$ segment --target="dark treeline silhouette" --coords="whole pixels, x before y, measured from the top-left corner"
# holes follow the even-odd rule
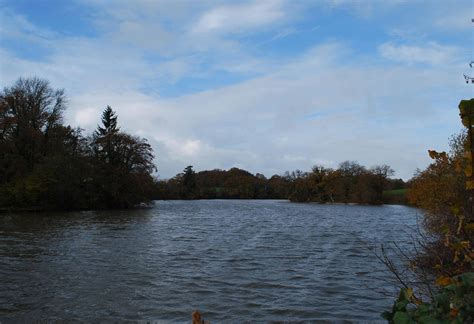
[[[218,169],[207,171],[203,171],[196,173],[191,166],[187,166],[183,172],[168,180],[163,180],[156,183],[157,189],[156,198],[161,199],[265,199],[269,198],[284,199],[288,197],[289,186],[290,182],[284,177],[276,175],[269,179],[260,174],[253,175],[247,171],[236,168],[233,168],[227,171]]]
[[[261,174],[253,174],[237,168],[196,172],[189,166],[173,178],[166,181],[158,181],[151,176],[156,169],[153,163],[154,155],[151,147],[144,139],[130,135],[120,130],[116,113],[108,105],[101,117],[100,124],[92,134],[86,136],[82,129],[65,125],[62,119],[66,104],[65,91],[52,89],[47,81],[36,78],[19,79],[16,83],[0,92],[0,210],[22,209],[29,210],[128,208],[153,199],[287,199],[299,202],[332,202],[369,204],[402,203],[404,195],[386,194],[405,188],[405,184],[401,179],[395,180],[389,178],[394,174],[390,167],[384,165],[368,169],[354,162],[347,161],[340,164],[336,170],[315,165],[310,172],[295,171],[267,178]]]
[[[120,131],[114,111],[109,107],[103,112],[101,124],[92,135],[85,136],[83,130],[63,124],[62,118],[66,105],[65,91],[52,89],[47,81],[35,78],[30,79],[19,79],[13,86],[5,88],[0,94],[0,209],[24,209],[31,210],[64,209],[119,208],[128,208],[150,199],[154,188],[154,181],[151,175],[155,169],[152,148],[145,140]]]
[[[254,175],[244,170],[233,168],[227,171],[219,169],[208,171],[195,172],[191,166],[186,167],[183,171],[171,179],[157,182],[156,199],[279,199],[289,199],[296,202],[343,203],[377,204],[388,203],[404,203],[404,195],[390,194],[392,192],[403,191],[407,184],[401,179],[390,179],[394,172],[389,166],[383,165],[368,169],[355,162],[347,161],[340,164],[337,170],[318,166],[313,167],[311,171],[305,172],[298,170],[280,175],[274,175],[268,179],[263,175],[258,173]]]

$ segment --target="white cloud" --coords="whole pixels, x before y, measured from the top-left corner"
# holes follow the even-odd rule
[[[262,0],[244,4],[232,5],[227,5],[211,9],[202,15],[192,29],[193,32],[197,34],[210,32],[223,33],[227,32],[236,33],[268,25],[282,19],[285,15],[282,7],[283,1],[273,0]]]
[[[94,107],[89,107],[81,106],[81,108],[75,111],[73,119],[73,121],[76,125],[80,125],[84,127],[86,127],[86,126],[90,128],[97,123],[98,116],[100,116],[101,111],[99,107],[92,108]]]
[[[97,38],[63,38],[48,36],[54,43],[54,51],[46,60],[36,61],[17,57],[10,51],[0,49],[0,82],[6,86],[20,76],[38,76],[48,78],[54,87],[65,87],[69,98],[68,122],[92,131],[99,121],[101,110],[110,105],[119,113],[119,125],[123,130],[148,138],[156,151],[159,173],[165,177],[172,176],[191,163],[197,169],[228,168],[236,166],[268,175],[298,168],[307,171],[315,162],[334,167],[345,159],[357,160],[369,166],[373,164],[390,164],[402,177],[409,178],[416,167],[424,167],[428,161],[425,151],[446,140],[459,124],[455,108],[459,99],[471,93],[462,84],[462,71],[457,64],[458,49],[438,43],[398,44],[389,41],[379,46],[379,53],[385,58],[410,65],[380,66],[377,59],[360,57],[354,48],[341,41],[321,43],[288,58],[270,58],[256,55],[239,41],[235,33],[257,31],[276,26],[282,31],[277,37],[285,37],[296,31],[281,24],[292,14],[284,2],[253,2],[222,4],[216,7],[205,1],[193,2],[193,8],[180,7],[179,2],[124,1],[113,4],[99,2],[102,22]],[[227,86],[210,87],[204,91],[164,99],[160,92],[163,84],[170,85],[195,75],[221,76],[221,72],[247,74],[245,79]],[[25,21],[25,30],[36,27]],[[169,25],[163,23],[162,15],[170,19]],[[417,63],[430,63],[420,67]]]
[[[435,65],[440,64],[450,63],[458,59],[458,49],[453,46],[447,46],[432,42],[422,46],[412,45],[398,45],[388,42],[379,46],[378,50],[381,55],[386,58],[394,61],[412,64],[417,63],[426,63]]]
[[[35,63],[23,60],[11,60],[26,70],[38,71],[37,75],[49,77],[53,75],[53,85],[67,87],[71,105],[66,115],[67,121],[90,131],[97,126],[102,108],[110,104],[118,113],[120,126],[126,131],[148,138],[156,151],[160,175],[168,178],[181,171],[184,166],[191,164],[197,169],[229,168],[235,166],[267,174],[298,168],[305,170],[322,161],[334,161],[332,168],[345,159],[357,160],[366,165],[389,164],[397,171],[398,176],[409,178],[416,167],[423,167],[428,161],[425,153],[435,141],[432,133],[419,131],[433,127],[442,119],[445,127],[437,131],[438,143],[443,143],[458,125],[457,113],[446,113],[446,107],[455,107],[464,90],[453,91],[459,84],[453,66],[440,69],[365,66],[349,59],[352,50],[338,43],[330,43],[313,48],[265,75],[233,85],[168,99],[144,94],[135,86],[140,74],[147,75],[148,65],[135,61],[134,56],[109,58],[105,52],[100,58],[89,58],[80,52],[77,57],[66,59],[67,49],[63,54],[54,56],[51,63]],[[121,70],[115,70],[116,63],[123,60]],[[11,79],[17,69],[9,71]],[[97,50],[86,46],[85,51]]]
[[[289,27],[282,30],[273,36],[270,41],[276,40],[287,37],[298,32],[299,31],[295,28],[293,27]],[[313,27],[314,31],[315,29],[317,27]]]
[[[58,35],[50,30],[43,28],[39,28],[28,21],[28,20],[25,16],[17,14],[7,9],[2,9],[4,10],[0,10],[0,19],[1,23],[0,34],[0,39],[10,38],[14,38],[38,43],[43,43],[48,40],[53,38]]]

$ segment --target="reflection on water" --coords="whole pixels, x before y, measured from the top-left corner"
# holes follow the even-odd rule
[[[393,298],[379,293],[389,275],[366,247],[366,243],[400,240],[406,225],[414,225],[417,209],[399,206],[364,206],[297,204],[281,201],[157,201],[154,208],[129,211],[112,211],[35,214],[0,214],[0,320],[143,320],[189,321],[192,310],[199,308],[210,322],[290,320],[381,320],[379,313],[391,306]]]

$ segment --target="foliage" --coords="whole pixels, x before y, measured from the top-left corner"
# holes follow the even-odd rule
[[[156,199],[224,199],[228,198],[241,199],[288,199],[298,202],[317,202],[321,203],[332,202],[349,202],[371,204],[379,204],[385,202],[383,192],[387,189],[396,189],[403,188],[405,184],[402,179],[394,180],[388,178],[392,173],[391,167],[385,166],[374,167],[368,170],[354,162],[346,162],[341,164],[341,168],[334,170],[320,166],[314,166],[310,172],[305,172],[298,170],[291,172],[287,172],[283,175],[274,175],[268,179],[263,175],[258,173],[254,175],[247,171],[237,168],[233,168],[227,171],[217,169],[195,173],[190,166],[170,180],[157,182]]]
[[[143,139],[121,132],[117,126],[117,116],[109,105],[102,115],[102,124],[92,136],[84,136],[82,129],[74,129],[61,123],[66,101],[63,90],[53,90],[46,80],[34,79],[19,79],[13,86],[5,88],[0,94],[0,209],[70,209],[115,208],[129,207],[150,199],[154,186],[151,174],[155,169],[153,162],[154,156],[150,145]]]
[[[443,278],[444,281],[440,280],[438,282],[443,285],[433,297],[431,302],[423,302],[414,295],[413,289],[409,288],[403,288],[400,292],[399,296],[390,312],[384,312],[383,317],[390,322],[395,324],[402,323],[472,323],[474,320],[474,272],[469,272],[450,278]]]
[[[474,108],[474,99],[461,101],[459,106],[462,123],[468,131],[451,139],[451,152],[437,152],[430,149],[429,154],[434,161],[424,171],[418,172],[411,182],[408,197],[413,204],[424,209],[423,227],[431,236],[431,240],[422,243],[422,251],[410,264],[414,270],[420,269],[436,279],[436,284],[440,287],[433,292],[430,288],[431,301],[422,301],[420,297],[416,297],[412,288],[405,285],[391,312],[385,312],[383,316],[391,322],[398,323],[424,322],[429,323],[472,323],[474,319],[474,274],[473,270],[474,262],[473,237],[474,231],[474,195],[473,176],[474,134],[473,126]],[[430,282],[425,283],[430,287]]]
[[[274,176],[270,179],[266,179],[263,175],[259,174],[254,175],[244,170],[233,168],[227,171],[218,169],[198,172],[196,173],[190,165],[179,174],[167,181],[161,181],[157,182],[157,191],[156,198],[163,199],[255,199],[278,198],[286,198],[287,182],[281,176]]]
[[[459,172],[460,168],[462,169],[464,151],[457,153],[455,147],[459,147],[459,142],[465,142],[466,137],[462,134],[452,140],[451,145],[453,149],[450,153],[429,151],[430,156],[434,161],[428,166],[426,170],[418,172],[410,182],[410,189],[408,196],[410,203],[425,210],[424,226],[430,231],[436,233],[442,233],[447,225],[451,231],[455,230],[457,223],[454,213],[461,208],[467,208],[466,204],[469,200],[468,198],[469,194],[465,186],[466,178],[464,172]]]
[[[393,189],[395,183],[403,187],[405,183],[400,179],[395,181],[389,178],[394,174],[393,170],[387,165],[375,166],[369,169],[353,161],[345,161],[339,165],[338,169],[334,170],[318,166],[313,167],[312,171],[301,176],[295,180],[295,188],[290,196],[290,200],[303,202],[310,201],[323,203],[330,202],[354,203],[367,204],[381,204],[385,202],[383,195],[384,190]]]

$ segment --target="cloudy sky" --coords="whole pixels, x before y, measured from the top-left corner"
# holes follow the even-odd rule
[[[474,97],[474,85],[464,84],[463,73],[472,73],[467,63],[474,58],[473,0],[439,0],[414,1],[392,0],[376,1],[320,0],[309,1],[279,0],[272,1],[142,0],[0,0],[0,86],[8,86],[20,77],[37,76],[49,80],[54,88],[65,88],[69,100],[66,122],[90,132],[96,127],[101,111],[109,104],[117,111],[122,129],[148,139],[155,150],[160,177],[169,178],[190,164],[198,170],[237,167],[270,175],[296,169],[308,170],[315,163],[335,168],[343,160],[355,160],[364,165],[390,164],[398,177],[410,178],[417,168],[424,168],[429,162],[427,149],[447,149],[448,136],[460,130],[457,107],[460,99]]]

